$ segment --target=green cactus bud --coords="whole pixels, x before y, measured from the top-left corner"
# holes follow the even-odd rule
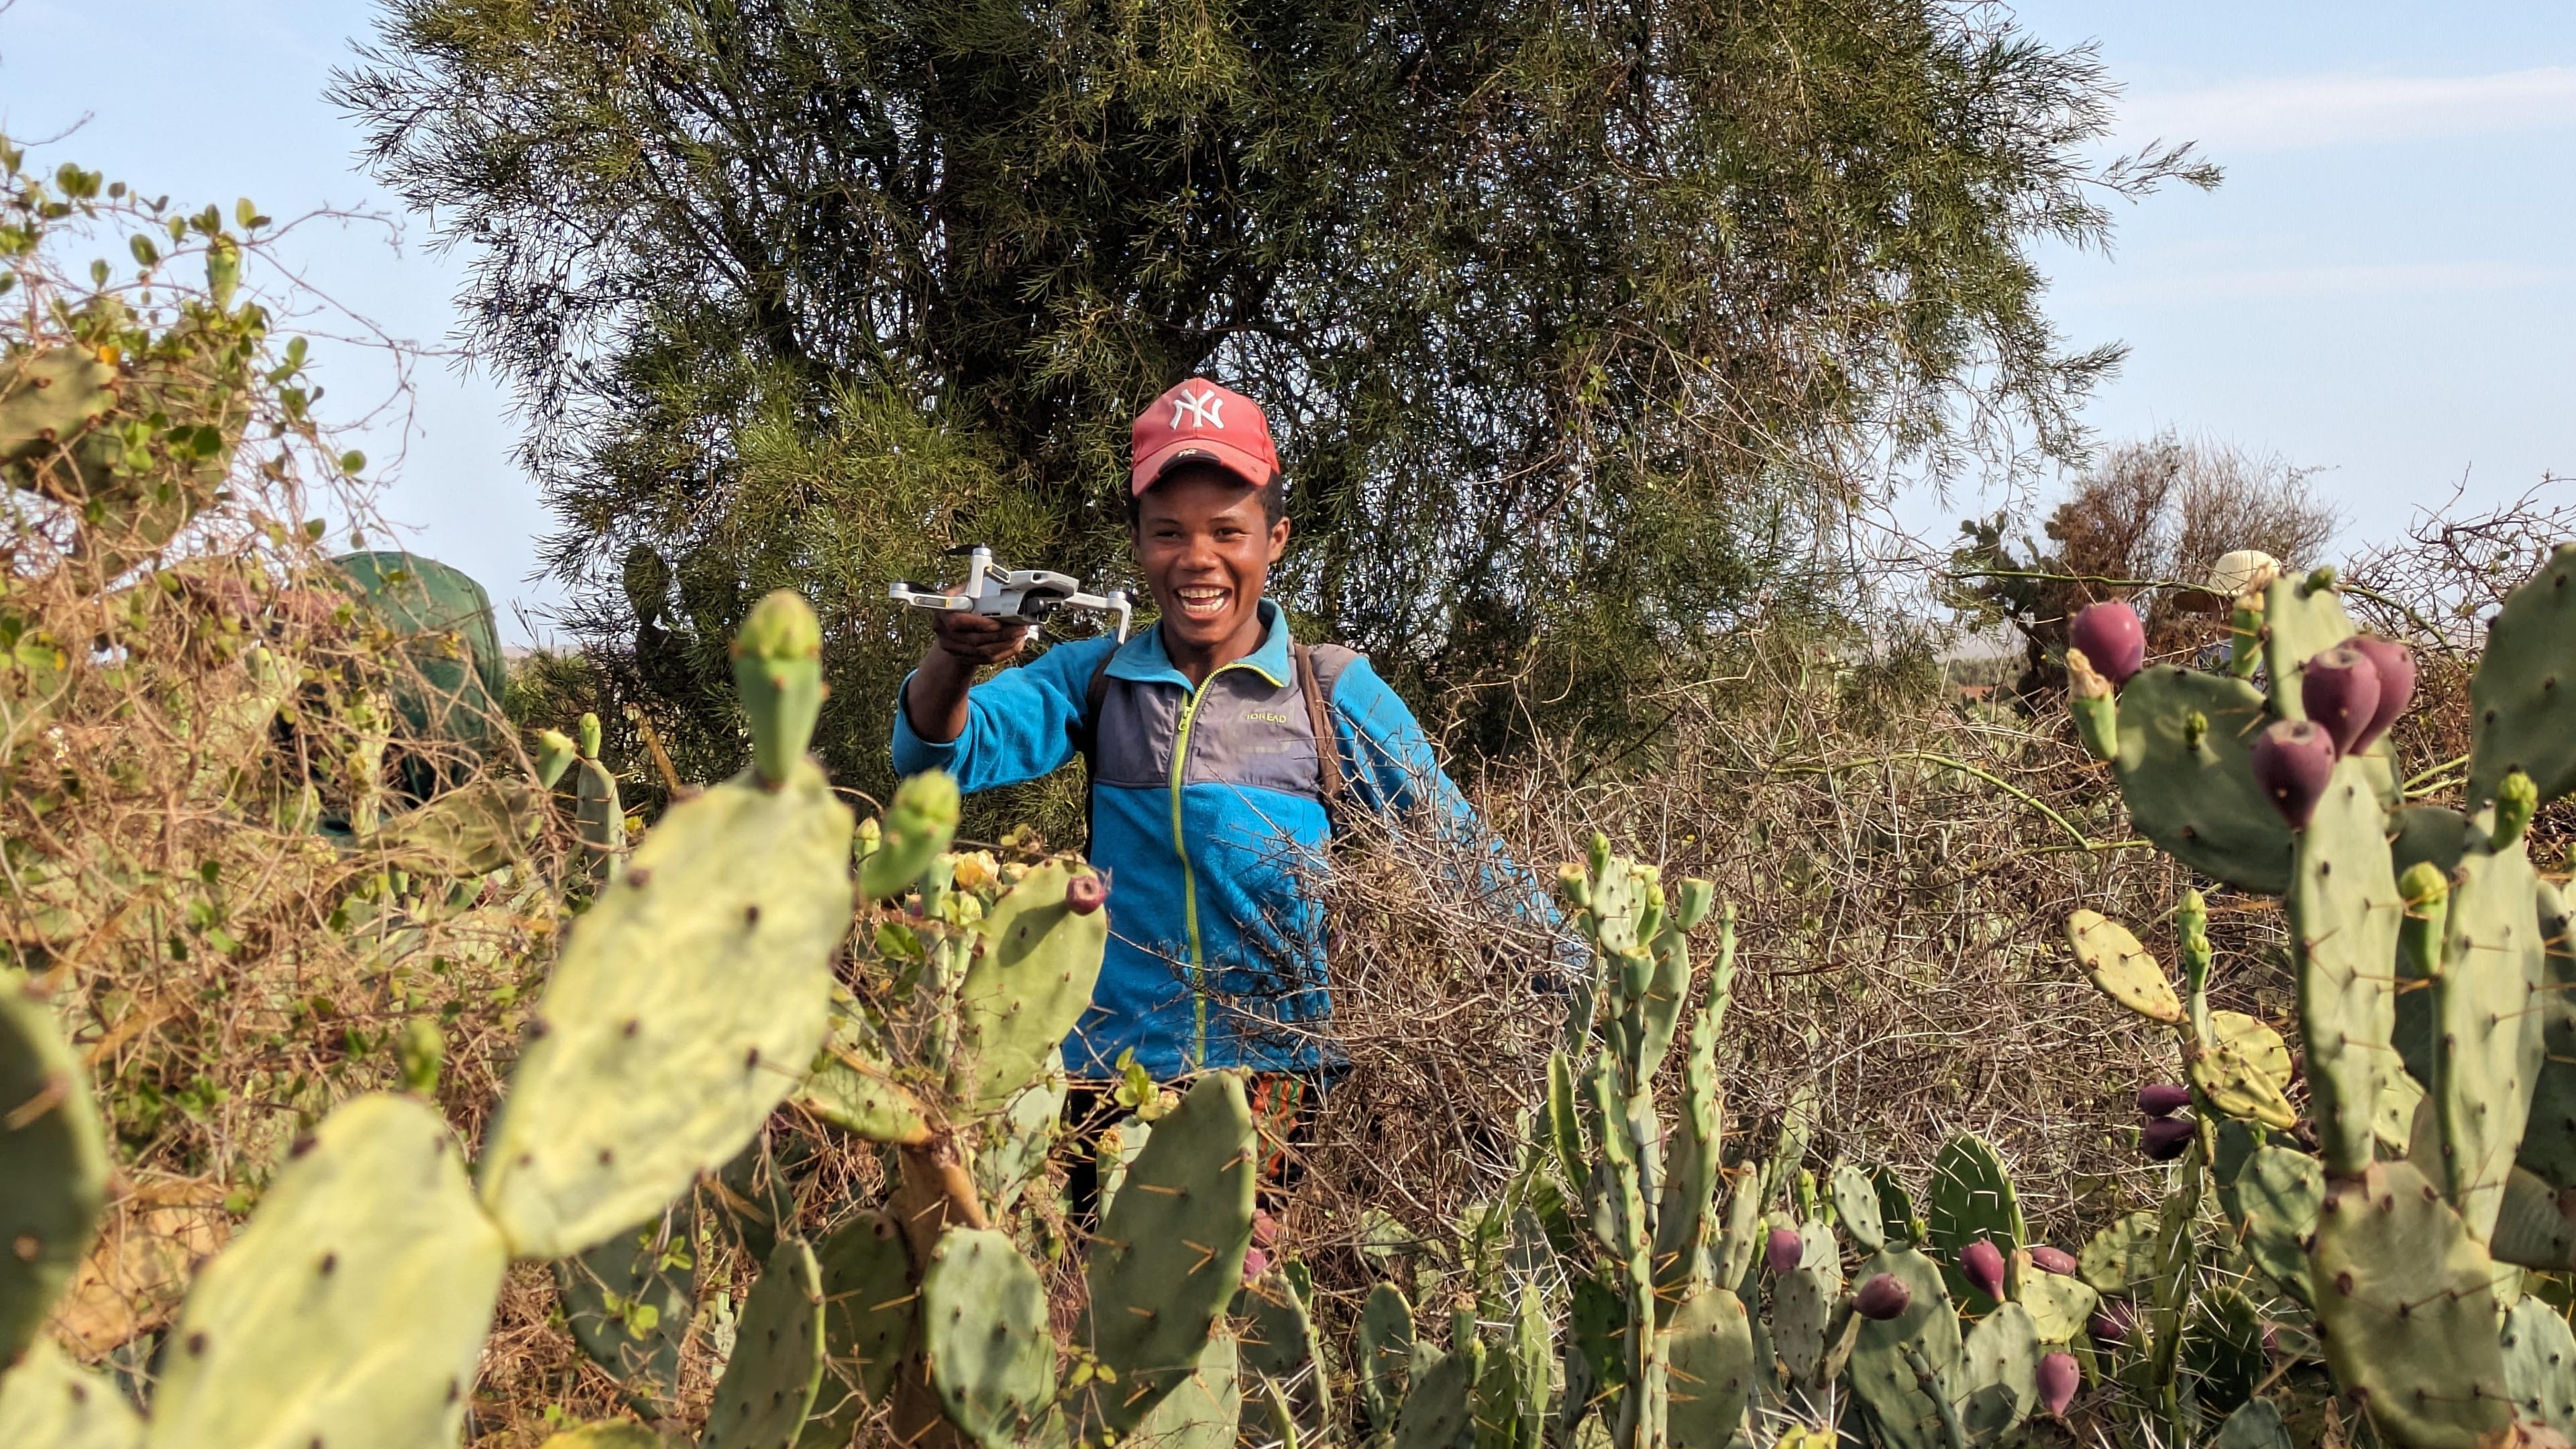
[[[2497,1335],[2496,1268],[2454,1211],[2410,1162],[2373,1162],[2352,1176],[2333,1178],[2320,1210],[2310,1258],[2325,1356],[2339,1386],[2367,1397],[2374,1420],[2396,1442],[2424,1446],[2473,1445],[2500,1433],[2513,1417]]]
[[[2070,676],[2069,705],[2080,742],[2094,758],[2107,761],[2118,757],[2118,708],[2112,681],[2100,673],[2081,649],[2069,648],[2063,657]]]
[[[754,608],[731,648],[735,686],[749,719],[757,775],[765,785],[774,789],[787,780],[793,766],[804,759],[825,693],[821,671],[821,629],[810,604],[791,590],[772,591]]]
[[[2497,788],[2491,837],[2492,847],[2500,852],[2520,842],[2538,806],[2538,791],[2530,776],[2518,769],[2507,773]]]
[[[37,1449],[142,1449],[145,1427],[115,1383],[84,1370],[46,1338],[38,1337],[0,1377],[0,1443]]]
[[[0,1253],[0,1363],[5,1363],[33,1341],[98,1233],[110,1169],[103,1130],[87,1087],[87,1071],[61,1034],[51,1010],[17,971],[0,971],[0,1218],[0,1243],[15,1250]]]
[[[2177,1025],[2185,1019],[2182,1004],[2160,966],[2126,927],[2086,908],[2069,915],[2065,931],[2076,959],[2093,985],[2112,1001],[2151,1020]]]
[[[810,1247],[790,1237],[779,1242],[746,1299],[737,1330],[735,1349],[715,1390],[700,1449],[793,1449],[819,1392],[824,1363],[824,1303],[819,1270]]]
[[[2212,954],[2207,932],[2207,911],[2204,897],[2197,889],[2187,890],[2175,913],[2179,957],[2189,989],[2196,994],[2205,992],[2212,963]]]
[[[578,757],[575,742],[560,732],[546,728],[538,733],[538,752],[535,764],[535,776],[541,786],[551,790]]]
[[[1595,830],[1586,848],[1589,875],[1596,880],[1600,880],[1608,874],[1612,857],[1612,844],[1605,834]]]
[[[861,863],[860,892],[870,900],[882,900],[907,892],[948,846],[960,816],[960,796],[954,779],[941,771],[928,771],[903,780],[882,820],[882,844]]]
[[[2555,800],[2576,790],[2576,543],[2561,544],[2541,571],[2509,594],[2491,624],[2468,692],[2474,729],[2466,796],[2473,804],[2499,798],[2506,776],[2518,770],[2531,778],[2539,801]]]
[[[2563,1439],[2576,1433],[2576,1338],[2565,1319],[2538,1297],[2525,1296],[2506,1316],[2501,1342],[2505,1382],[2518,1418],[2526,1425],[2543,1425]]]
[[[1582,865],[1572,862],[1559,864],[1557,875],[1558,892],[1570,915],[1588,911],[1591,901],[1590,879]]]
[[[587,760],[597,760],[602,746],[602,723],[595,712],[585,712],[577,722],[577,746],[580,758]]]
[[[1198,1079],[1176,1110],[1159,1120],[1103,1217],[1088,1258],[1091,1346],[1094,1357],[1117,1372],[1117,1388],[1093,1394],[1094,1421],[1123,1435],[1184,1375],[1240,1286],[1240,1271],[1252,1231],[1257,1140],[1240,1076],[1220,1072]]]
[[[1696,878],[1683,878],[1675,888],[1675,907],[1672,913],[1673,923],[1684,932],[1695,930],[1708,916],[1715,903],[1715,888],[1713,882]]]
[[[830,1029],[833,954],[850,923],[848,843],[853,821],[810,764],[778,792],[732,781],[672,806],[636,852],[619,885],[607,887],[575,923],[535,1013],[544,1030],[523,1053],[484,1154],[481,1191],[517,1251],[528,1257],[567,1257],[658,1210],[700,1173],[732,1159],[802,1076]]]
[[[920,1327],[923,1353],[940,1406],[950,1420],[975,1444],[993,1449],[1020,1443],[1054,1396],[1055,1345],[1049,1331],[1045,1287],[1005,1233],[952,1227],[942,1234],[922,1275]]]
[[[427,1016],[415,1016],[406,1020],[396,1039],[397,1058],[405,1090],[430,1098],[436,1094],[445,1048],[444,1036],[435,1020]]]
[[[347,1101],[321,1123],[310,1146],[283,1166],[248,1223],[197,1276],[170,1336],[153,1407],[156,1427],[183,1427],[186,1443],[429,1446],[457,1443],[508,1254],[500,1233],[476,1205],[460,1153],[440,1115],[413,1099],[375,1093]]]

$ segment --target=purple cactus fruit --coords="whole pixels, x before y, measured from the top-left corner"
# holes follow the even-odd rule
[[[2159,1162],[2170,1161],[2179,1156],[2194,1134],[2194,1124],[2186,1119],[2167,1117],[2149,1121],[2141,1131],[2141,1149],[2150,1160]]]
[[[2277,1356],[2280,1352],[2280,1342],[2277,1327],[2274,1323],[2267,1321],[2262,1325],[2261,1336],[2261,1344],[2266,1355]]]
[[[2028,1251],[2031,1263],[2042,1271],[2061,1276],[2077,1276],[2080,1272],[2080,1264],[2074,1256],[2053,1246],[2042,1244],[2031,1247]]]
[[[1064,899],[1067,909],[1077,915],[1088,915],[1097,911],[1105,901],[1107,893],[1106,883],[1101,877],[1091,874],[1075,875],[1066,882]]]
[[[2076,1360],[2070,1353],[2052,1351],[2041,1359],[2036,1370],[2036,1383],[2042,1408],[2053,1418],[2061,1419],[2080,1386],[2081,1374]]]
[[[2140,1112],[2151,1118],[2161,1118],[2189,1105],[2191,1099],[2189,1089],[2179,1084],[2165,1083],[2151,1083],[2142,1086],[2137,1093],[2137,1104]]]
[[[1246,1251],[1241,1271],[1241,1280],[1245,1282],[1256,1282],[1267,1272],[1268,1256],[1260,1247],[1249,1247]]]
[[[1771,1273],[1776,1276],[1794,1272],[1802,1263],[1804,1247],[1800,1234],[1793,1229],[1784,1227],[1772,1229],[1766,1241],[1765,1261]]]
[[[2333,741],[2321,726],[2312,721],[2279,721],[2268,727],[2256,740],[2250,756],[2254,778],[2286,821],[2295,829],[2306,828],[2331,778],[2336,756]]]
[[[2116,1345],[2128,1342],[2134,1330],[2136,1314],[2133,1305],[2126,1299],[2111,1298],[2103,1300],[2088,1321],[2088,1331],[2095,1340],[2105,1344]]]
[[[2129,604],[2115,600],[2092,604],[2075,615],[2068,632],[2071,647],[2081,650],[2092,667],[2118,685],[2124,684],[2144,666],[2145,638],[2140,618]]]
[[[1990,1299],[2000,1302],[2005,1299],[2005,1263],[2002,1253],[1991,1241],[1981,1238],[1964,1246],[1959,1252],[1959,1267],[1967,1281]]]
[[[1876,1321],[1892,1320],[1905,1312],[1911,1303],[1911,1292],[1905,1283],[1888,1273],[1878,1273],[1862,1283],[1855,1295],[1854,1308],[1862,1317]]]
[[[2379,699],[2369,722],[2353,748],[2366,749],[2378,740],[2407,708],[2416,682],[2416,663],[2412,650],[2402,643],[2370,635],[2358,635],[2345,641],[2342,647],[2355,650],[2370,660],[2378,675]]]
[[[2327,730],[2340,756],[2356,750],[2378,709],[2381,685],[2374,662],[2360,651],[2340,646],[2319,654],[2307,662],[2302,675],[2302,703],[2309,717]]]

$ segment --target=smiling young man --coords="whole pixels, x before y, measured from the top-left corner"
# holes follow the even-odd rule
[[[1081,755],[1091,762],[1092,862],[1110,874],[1111,938],[1092,1006],[1065,1047],[1067,1072],[1079,1081],[1113,1078],[1125,1053],[1159,1081],[1210,1068],[1242,1067],[1300,1084],[1330,1062],[1322,909],[1309,893],[1337,815],[1354,808],[1386,812],[1481,842],[1491,838],[1447,777],[1410,711],[1354,650],[1297,643],[1264,585],[1289,540],[1284,487],[1266,418],[1248,398],[1196,378],[1169,390],[1133,424],[1130,513],[1134,555],[1161,618],[1122,646],[1106,638],[1065,643],[969,689],[979,667],[1008,663],[1026,644],[1026,629],[962,613],[936,615],[937,642],[903,688],[891,745],[899,770],[948,769],[968,793],[1042,777]],[[1512,870],[1514,896],[1527,895],[1527,881]]]

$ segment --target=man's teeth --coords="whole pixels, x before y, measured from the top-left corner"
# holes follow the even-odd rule
[[[1178,597],[1185,610],[1194,613],[1212,613],[1221,610],[1227,597],[1226,590],[1183,590],[1178,592]]]

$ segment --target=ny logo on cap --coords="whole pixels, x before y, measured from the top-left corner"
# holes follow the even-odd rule
[[[1207,390],[1194,395],[1183,394],[1172,398],[1173,416],[1171,427],[1176,430],[1181,429],[1183,413],[1188,413],[1195,425],[1223,430],[1224,426],[1221,415],[1221,409],[1225,399],[1213,390]]]

